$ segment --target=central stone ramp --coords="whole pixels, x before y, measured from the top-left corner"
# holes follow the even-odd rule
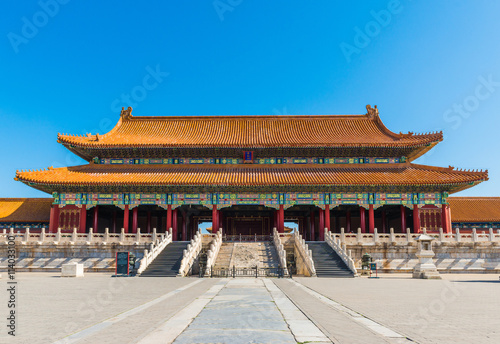
[[[162,277],[177,276],[183,256],[184,249],[187,249],[189,242],[173,242],[168,244],[165,248],[156,258],[146,269],[139,277]]]
[[[237,268],[253,268],[257,266],[260,268],[275,268],[279,267],[279,257],[274,244],[270,242],[253,242],[249,243],[223,243],[219,252],[215,265],[215,269],[228,269],[234,266]]]
[[[320,277],[354,277],[354,274],[345,263],[331,247],[325,242],[315,242],[311,241],[307,243],[309,248],[312,252],[312,256],[317,276]]]
[[[243,343],[284,344],[294,344],[298,342],[311,343],[331,343],[323,333],[293,305],[289,299],[268,279],[238,279],[228,279],[225,286],[203,309],[188,327],[175,339],[174,344],[185,344],[198,343],[202,344],[217,343],[237,344]]]

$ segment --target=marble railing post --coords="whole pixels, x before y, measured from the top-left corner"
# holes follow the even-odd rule
[[[363,241],[362,236],[362,229],[360,228],[358,228],[357,231],[356,239],[358,243],[358,244],[362,245]]]
[[[29,241],[30,233],[30,229],[28,228],[26,228],[24,235],[24,241],[27,242]]]
[[[392,226],[390,229],[390,237],[389,235],[390,241],[391,243],[395,243],[394,230],[394,229]]]
[[[77,240],[77,228],[74,228],[72,234],[71,238],[71,242],[75,243]]]
[[[456,238],[455,236],[456,242],[460,242],[461,241],[461,237],[460,230],[458,227],[455,229],[456,233]]]
[[[440,242],[444,242],[445,241],[444,232],[442,227],[440,227],[439,230],[439,238]]]
[[[87,236],[87,242],[89,242],[89,243],[93,242],[93,228],[90,228]]]
[[[345,242],[345,231],[343,227],[340,230],[340,238],[343,243]]]
[[[108,229],[106,226],[104,235],[103,240],[103,242],[106,243],[109,241],[109,227]]]

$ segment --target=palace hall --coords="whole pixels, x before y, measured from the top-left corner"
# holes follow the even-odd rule
[[[382,122],[377,107],[366,105],[366,114],[354,115],[215,116],[132,116],[132,108],[122,110],[117,124],[110,132],[83,135],[58,134],[57,141],[71,152],[87,161],[84,165],[16,172],[15,179],[52,196],[50,204],[40,205],[40,211],[50,213],[38,225],[48,222],[49,232],[63,231],[85,233],[92,229],[94,233],[104,232],[107,227],[111,233],[130,233],[172,230],[174,240],[185,241],[192,238],[202,223],[209,223],[209,231],[233,235],[269,235],[275,227],[280,233],[291,229],[286,223],[293,223],[306,241],[324,240],[325,229],[335,233],[342,228],[347,232],[373,233],[375,228],[381,233],[387,233],[391,227],[397,232],[438,231],[450,232],[452,228],[451,204],[456,203],[463,213],[468,213],[463,201],[453,200],[450,195],[488,180],[488,171],[467,171],[454,168],[423,165],[412,163],[444,139],[441,132],[419,134],[391,132]],[[467,214],[462,217],[462,224],[468,221]],[[488,222],[500,220],[492,215]],[[478,216],[475,223],[481,223],[482,219]]]

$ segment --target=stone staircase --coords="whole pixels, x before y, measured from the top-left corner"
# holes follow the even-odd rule
[[[234,247],[234,243],[222,243],[214,266],[215,269],[229,269],[233,252]]]
[[[228,269],[234,266],[237,268],[253,268],[257,266],[260,268],[275,268],[279,267],[279,258],[274,244],[270,242],[253,242],[249,243],[223,243],[222,245],[215,263],[215,269]]]
[[[140,276],[143,277],[161,277],[176,276],[179,270],[180,266],[183,256],[183,250],[186,249],[189,242],[173,242],[168,244],[165,248],[156,258],[146,269]]]
[[[311,241],[307,242],[309,249],[312,250],[312,257],[314,262],[316,273],[318,277],[339,277],[343,278],[354,277],[354,274],[345,263],[337,254],[327,243],[323,242],[317,242]]]

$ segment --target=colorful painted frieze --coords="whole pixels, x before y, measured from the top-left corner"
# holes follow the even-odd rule
[[[395,157],[309,157],[289,157],[253,158],[253,155],[247,159],[243,158],[229,158],[225,157],[209,158],[103,158],[93,161],[100,164],[119,165],[139,164],[141,165],[176,164],[242,164],[246,163],[261,164],[350,164],[384,164],[404,162],[406,159]]]

